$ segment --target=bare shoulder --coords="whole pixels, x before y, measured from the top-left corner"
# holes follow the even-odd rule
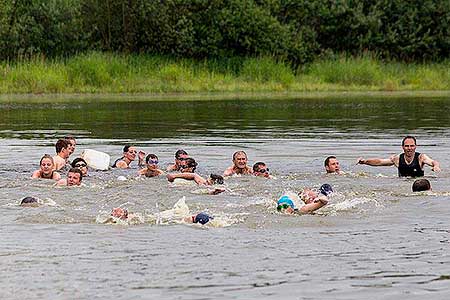
[[[128,165],[124,162],[126,161],[121,160],[116,163],[116,167],[119,168],[123,169],[128,168]]]
[[[223,176],[230,176],[234,174],[234,170],[233,167],[235,166],[231,166],[229,167],[224,171]]]

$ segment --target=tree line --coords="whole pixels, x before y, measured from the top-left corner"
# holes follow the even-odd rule
[[[367,52],[373,53],[381,58],[405,61],[437,61],[450,58],[450,0],[227,0],[0,0],[0,59],[12,60],[40,55],[47,57],[68,57],[75,54],[93,50],[135,54],[167,55],[199,59],[244,56],[268,56],[289,62],[295,67],[319,58],[342,54],[357,55]]]

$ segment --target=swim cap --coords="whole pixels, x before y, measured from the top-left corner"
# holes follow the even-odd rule
[[[224,184],[224,178],[220,175],[215,174],[211,174],[210,177],[215,183],[220,184]]]
[[[319,189],[319,193],[324,194],[322,195],[329,196],[332,192],[333,194],[333,190],[331,186],[332,185],[327,184],[323,184]]]
[[[20,205],[24,204],[38,203],[38,200],[36,198],[28,196],[29,197],[26,197],[22,199],[20,204],[22,204]]]
[[[293,208],[295,208],[295,206],[293,202],[288,196],[285,195],[281,197],[277,202],[277,206],[279,206],[285,203],[292,207]]]
[[[203,225],[209,222],[211,218],[212,219],[214,218],[212,217],[207,214],[203,212],[201,212],[194,217],[193,222],[195,223],[199,223]]]

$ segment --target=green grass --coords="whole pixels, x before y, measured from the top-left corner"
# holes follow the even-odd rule
[[[423,64],[410,64],[394,62],[384,62],[369,55],[357,57],[341,57],[337,59],[320,60],[303,67],[296,75],[287,63],[268,57],[254,58],[231,58],[204,60],[180,59],[159,56],[139,55],[121,55],[109,53],[92,52],[65,59],[48,60],[42,57],[11,62],[0,62],[0,94],[109,93],[148,93],[157,94],[180,93],[206,93],[305,92],[374,91],[433,91],[450,89],[450,62]]]

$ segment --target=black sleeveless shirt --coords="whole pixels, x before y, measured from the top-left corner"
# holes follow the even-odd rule
[[[407,164],[404,157],[404,153],[400,154],[399,159],[398,173],[399,177],[409,176],[414,177],[419,177],[424,176],[424,172],[422,168],[420,166],[419,159],[420,153],[416,152],[413,160],[411,164]]]

